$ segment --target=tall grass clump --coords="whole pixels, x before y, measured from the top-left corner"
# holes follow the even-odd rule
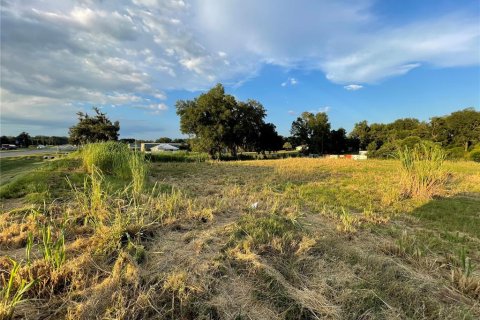
[[[110,141],[112,142],[105,142],[93,143],[85,145],[81,151],[81,157],[84,167],[88,173],[92,174],[99,169],[103,174],[112,175],[124,179],[132,179],[134,192],[139,192],[143,189],[148,171],[148,166],[145,160],[144,153],[132,152],[126,144]]]
[[[400,159],[402,167],[402,178],[401,183],[402,193],[405,197],[423,199],[429,199],[441,193],[447,181],[447,172],[443,167],[446,156],[445,151],[437,144],[423,142],[416,145],[412,148],[406,147],[398,150],[398,158]]]
[[[132,189],[135,196],[141,193],[145,186],[148,172],[148,165],[145,158],[144,153],[132,152],[129,158],[129,167],[131,172],[132,184]]]
[[[84,168],[90,173],[94,172],[95,168],[100,169],[103,173],[117,176],[121,178],[127,179],[131,177],[131,172],[129,160],[130,160],[131,152],[126,144],[111,141],[109,142],[101,142],[88,144],[84,145],[81,151],[81,156]]]

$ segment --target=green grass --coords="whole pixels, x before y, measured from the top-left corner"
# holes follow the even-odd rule
[[[174,151],[172,152],[153,152],[146,155],[147,159],[152,162],[204,162],[209,159],[208,154],[204,153],[195,152],[181,151]]]
[[[36,167],[23,167],[22,172],[13,179],[6,183],[0,186],[0,198],[3,199],[26,197],[27,202],[36,203],[43,203],[43,201],[49,201],[56,198],[68,195],[68,184],[65,178],[69,177],[70,180],[79,182],[82,178],[83,174],[75,170],[79,167],[79,161],[75,159],[66,158],[52,161],[46,162]]]
[[[414,216],[419,218],[426,227],[444,231],[465,233],[472,237],[480,238],[480,199],[459,197],[460,198],[453,198],[435,199],[416,209],[412,212]]]
[[[17,176],[38,166],[44,163],[43,156],[27,156],[25,157],[18,157],[0,158],[0,186],[10,181]]]

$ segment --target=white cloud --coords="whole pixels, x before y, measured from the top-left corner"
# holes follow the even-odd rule
[[[294,85],[298,84],[298,80],[294,78],[290,78],[290,76],[285,82],[281,83],[281,86],[284,87],[288,85],[294,86]]]
[[[163,103],[158,103],[160,104],[155,104],[145,105],[135,106],[135,108],[149,111],[149,113],[154,114],[159,114],[163,111],[169,110],[167,105]]]
[[[331,109],[331,107],[329,106],[322,106],[324,107],[320,107],[315,110],[310,110],[309,112],[316,114],[317,113],[328,113]]]
[[[352,84],[344,86],[344,90],[345,89],[349,91],[354,91],[362,89],[364,87],[361,85],[355,84]]]
[[[290,110],[289,109],[288,114],[293,116],[297,114],[298,113],[292,110]]]
[[[294,0],[276,1],[233,0],[229,1],[199,0],[183,1],[179,0],[63,1],[23,1],[3,0],[1,8],[1,43],[2,93],[2,123],[30,123],[33,115],[38,115],[40,121],[49,121],[42,110],[60,110],[50,118],[63,126],[74,117],[74,112],[83,104],[130,106],[142,106],[144,110],[159,111],[158,100],[164,100],[169,90],[195,90],[208,88],[217,81],[240,85],[257,74],[265,64],[293,68],[322,71],[330,81],[350,87],[352,83],[359,86],[406,73],[425,64],[438,68],[480,65],[480,31],[476,12],[460,11],[423,17],[422,20],[391,23],[376,14],[372,7],[376,0],[305,0],[300,7]],[[281,86],[297,85],[297,78],[288,78]],[[147,109],[156,103],[158,109]]]

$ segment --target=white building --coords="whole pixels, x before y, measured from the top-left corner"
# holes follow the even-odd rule
[[[176,151],[180,149],[167,143],[161,143],[157,145],[150,148],[151,152],[157,152],[172,151]]]

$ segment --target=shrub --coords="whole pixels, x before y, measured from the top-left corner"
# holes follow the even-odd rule
[[[402,184],[402,192],[406,197],[428,199],[435,195],[439,194],[446,182],[447,174],[443,169],[443,165],[446,157],[446,154],[442,148],[434,143],[423,142],[412,148],[406,147],[398,150],[398,156],[401,162],[403,171]]]
[[[474,161],[476,162],[480,162],[480,149],[475,149],[471,151],[468,156],[469,156],[469,159]]]
[[[450,159],[456,159],[454,160],[463,159],[465,156],[465,152],[463,147],[453,147],[455,148],[451,148],[446,151],[447,153],[447,157]]]

